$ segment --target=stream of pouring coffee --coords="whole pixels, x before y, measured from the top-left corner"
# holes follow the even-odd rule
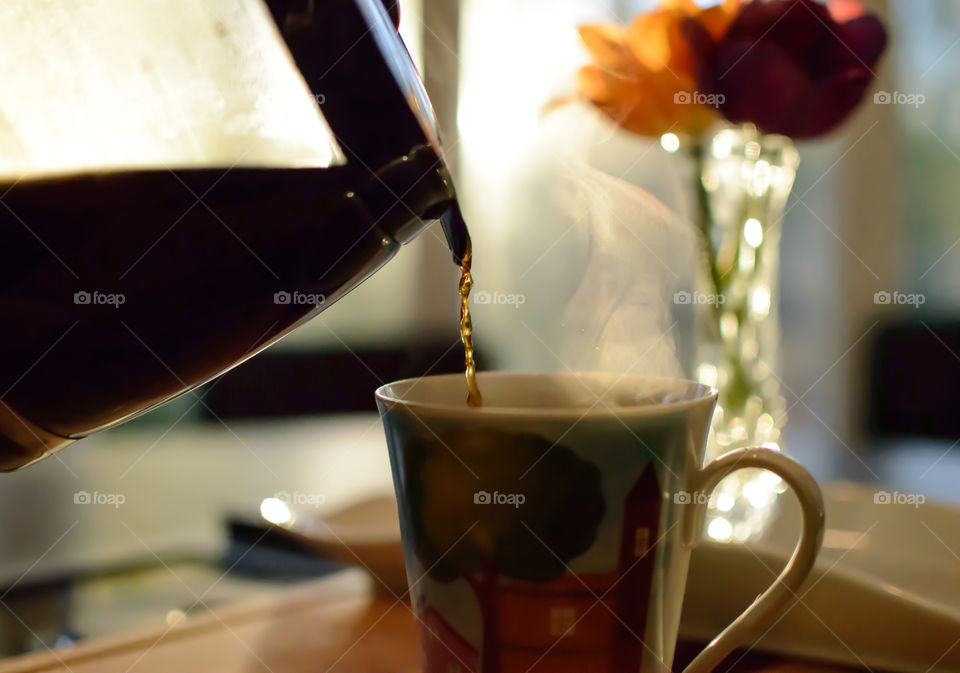
[[[468,301],[473,283],[471,272],[472,258],[472,245],[468,245],[467,250],[462,259],[460,266],[461,276],[459,284],[460,308],[460,336],[464,347],[465,361],[465,373],[468,389],[467,406],[477,407],[482,406],[482,397],[477,384],[472,333],[472,321]]]
[[[472,323],[469,306],[469,297],[473,283],[471,272],[472,260],[472,242],[459,206],[454,204],[443,220],[444,229],[454,255],[454,261],[459,265],[461,273],[459,284],[460,312],[459,332],[464,348],[465,375],[468,389],[467,404],[472,407],[482,406],[482,397],[477,384],[472,331]]]

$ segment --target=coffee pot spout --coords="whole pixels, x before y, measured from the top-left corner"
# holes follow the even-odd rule
[[[441,220],[446,239],[452,253],[454,261],[457,265],[461,265],[464,259],[471,250],[471,239],[459,205],[455,199]]]

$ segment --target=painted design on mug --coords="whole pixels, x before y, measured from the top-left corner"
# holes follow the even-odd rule
[[[619,550],[615,566],[606,571],[574,574],[567,565],[593,546],[601,520],[609,513],[599,469],[567,447],[539,436],[484,429],[444,440],[448,447],[438,446],[437,438],[410,436],[404,451],[412,509],[409,513],[417,562],[436,583],[465,583],[475,599],[481,622],[478,634],[458,630],[432,602],[430,591],[419,591],[414,598],[428,642],[424,661],[426,673],[517,673],[639,670],[641,660],[658,533],[662,497],[653,465],[647,465],[622,503]],[[490,447],[498,448],[498,461],[490,460]],[[464,502],[465,489],[472,496]]]
[[[628,495],[624,507],[618,574],[618,583],[612,593],[615,604],[613,608],[619,619],[614,627],[614,663],[612,671],[637,671],[643,654],[643,640],[650,600],[655,561],[655,548],[659,535],[660,509],[662,498],[655,470],[649,463]]]
[[[479,669],[479,656],[477,650],[466,640],[431,607],[426,607],[420,616],[419,623],[424,670],[429,672],[436,671],[443,673],[476,673]]]
[[[444,582],[486,574],[547,583],[564,575],[568,561],[591,549],[606,508],[599,469],[567,447],[535,434],[509,433],[495,428],[476,428],[470,432],[446,434],[441,441],[425,430],[407,434],[404,448],[407,498],[416,558],[432,579]]]

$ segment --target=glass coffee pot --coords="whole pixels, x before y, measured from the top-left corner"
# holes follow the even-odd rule
[[[377,0],[143,0],[93,0],[82,3],[10,3],[0,9],[5,81],[0,94],[0,340],[0,471],[19,468],[84,436],[127,420],[215,377],[262,350],[339,299],[384,264],[431,219],[441,218],[456,262],[465,254],[468,243],[450,177],[443,162],[432,109],[389,10]]]

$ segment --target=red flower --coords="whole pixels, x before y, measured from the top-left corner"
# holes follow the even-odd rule
[[[695,21],[685,22],[684,32],[697,54],[699,87],[705,92],[716,94],[724,116],[733,123],[753,123],[766,133],[777,133],[796,138],[818,136],[831,130],[841,123],[861,100],[875,75],[873,69],[886,44],[886,32],[878,17],[867,13],[856,0],[834,0],[827,6],[811,0],[756,0],[743,6],[726,33],[717,40]]]

